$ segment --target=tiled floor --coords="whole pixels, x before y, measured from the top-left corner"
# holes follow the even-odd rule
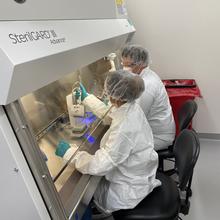
[[[193,195],[191,199],[191,206],[189,215],[185,216],[180,216],[185,220],[220,220],[220,140],[212,140],[200,139],[201,146],[201,150],[199,159],[197,163],[194,175],[192,188],[193,192]],[[113,220],[112,217],[105,220]]]

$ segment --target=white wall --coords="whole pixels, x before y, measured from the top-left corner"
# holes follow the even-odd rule
[[[153,62],[151,66],[162,78],[195,78],[202,92],[203,98],[197,101],[199,108],[194,121],[194,126],[198,132],[205,133],[213,133],[220,134],[220,102],[219,98],[220,90],[220,19],[220,0],[127,0],[126,2],[129,16],[137,31],[134,39],[134,43],[140,44],[147,48],[151,53],[151,57]]]

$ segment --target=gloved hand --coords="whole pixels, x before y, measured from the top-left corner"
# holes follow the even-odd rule
[[[75,153],[78,148],[75,144],[71,144],[71,147],[68,149],[63,157],[63,158],[65,161],[69,161],[70,159]],[[77,159],[77,153],[72,159],[70,164],[73,165],[75,165],[75,163]]]
[[[81,101],[83,101],[88,95],[88,94],[85,88],[82,83],[80,83],[81,95]]]
[[[107,97],[104,97],[103,102],[106,106],[108,106],[109,100]]]
[[[70,145],[66,142],[63,140],[59,141],[59,142],[56,149],[55,154],[60,157],[63,157],[66,152],[70,147]]]

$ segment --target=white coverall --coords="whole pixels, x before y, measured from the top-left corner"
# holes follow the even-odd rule
[[[158,164],[158,156],[154,149],[152,132],[144,114],[139,105],[133,102],[134,103],[127,103],[117,108],[113,107],[111,111],[108,115],[112,120],[110,128],[103,137],[100,143],[100,149],[96,151],[95,155],[91,155],[84,151],[78,152],[72,162],[74,162],[77,170],[84,174],[96,175],[101,176],[105,176],[100,183],[94,195],[94,201],[100,209],[102,209],[106,214],[121,209],[129,209],[133,208],[156,187],[160,185],[160,181],[154,178],[155,176]],[[83,102],[94,109],[98,109],[103,105],[101,101],[97,102],[96,97],[90,94]],[[69,148],[64,157],[65,159],[69,159],[75,149]]]
[[[145,90],[141,96],[137,101],[140,105],[145,114],[146,117],[151,127],[153,133],[154,139],[154,144],[155,150],[165,149],[172,144],[175,137],[175,122],[173,116],[172,109],[170,104],[168,95],[164,86],[159,76],[148,67],[141,71],[140,76],[144,81],[145,85]]]

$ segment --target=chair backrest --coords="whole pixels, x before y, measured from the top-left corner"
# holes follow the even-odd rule
[[[197,105],[195,101],[193,100],[187,100],[181,107],[178,113],[178,119],[179,127],[179,131],[183,131],[182,130],[189,127],[191,121],[197,110]]]
[[[192,175],[194,167],[197,161],[200,151],[200,144],[199,139],[197,134],[194,130],[184,129],[178,136],[176,139],[173,150],[174,150],[175,160],[175,165],[178,173],[179,179],[179,187],[182,191],[186,189],[187,185],[188,182]]]

